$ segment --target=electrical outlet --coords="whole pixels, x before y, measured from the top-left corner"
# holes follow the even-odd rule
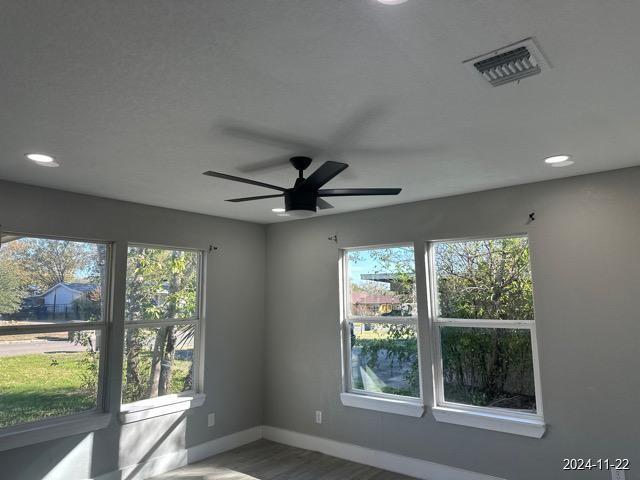
[[[212,413],[208,414],[208,427],[213,427],[215,424],[215,413]]]
[[[625,470],[613,469],[611,469],[612,480],[625,480],[626,478],[625,474]]]
[[[318,424],[322,424],[322,411],[319,411],[319,410],[315,412],[315,423]]]

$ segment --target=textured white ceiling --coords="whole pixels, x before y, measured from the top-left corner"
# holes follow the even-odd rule
[[[113,198],[266,223],[281,220],[269,210],[281,203],[277,200],[237,204],[224,203],[224,198],[268,194],[269,190],[201,176],[209,169],[289,186],[297,173],[290,167],[255,169],[263,161],[308,153],[319,154],[311,168],[329,158],[346,161],[351,167],[327,187],[404,187],[399,197],[331,198],[336,213],[640,164],[640,37],[637,26],[640,4],[637,0],[473,0],[411,0],[394,8],[369,0],[170,0],[96,1],[7,0],[0,18],[0,99],[0,178]],[[533,35],[554,68],[517,84],[491,88],[461,64],[463,60]],[[24,152],[50,152],[63,164],[59,169],[41,168],[23,159]],[[566,168],[545,167],[542,157],[564,152],[574,155],[577,164]],[[248,130],[269,134],[269,141],[257,142],[242,133]]]

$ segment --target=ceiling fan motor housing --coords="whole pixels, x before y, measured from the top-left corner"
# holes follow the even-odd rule
[[[312,190],[289,190],[284,193],[285,207],[285,211],[300,210],[304,210],[313,212],[317,212],[317,192]]]

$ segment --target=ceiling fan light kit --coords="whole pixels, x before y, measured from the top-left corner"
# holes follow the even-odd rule
[[[308,168],[312,161],[310,157],[300,156],[290,157],[290,162],[298,172],[298,176],[292,188],[285,188],[274,185],[213,171],[204,172],[204,175],[268,188],[282,192],[277,194],[230,199],[226,201],[237,203],[242,202],[280,197],[284,197],[285,212],[291,216],[299,218],[311,216],[319,209],[328,209],[334,207],[321,197],[340,196],[398,195],[402,188],[361,188],[321,189],[324,185],[347,168],[348,164],[332,161],[328,161],[323,164],[308,177],[304,177],[303,172]]]

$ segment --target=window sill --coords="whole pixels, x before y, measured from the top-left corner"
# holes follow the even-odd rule
[[[544,435],[546,428],[544,421],[538,418],[525,418],[496,413],[477,412],[453,407],[434,407],[431,409],[436,421],[484,429],[536,438],[540,438]]]
[[[56,439],[73,435],[91,432],[105,428],[109,423],[111,419],[111,415],[107,413],[95,413],[91,412],[65,417],[51,419],[15,427],[11,427],[0,430],[0,451],[3,451]]]
[[[194,394],[192,395],[170,395],[162,397],[145,400],[129,404],[122,405],[122,409],[120,413],[120,420],[122,424],[137,422],[147,419],[185,411],[202,406],[206,398],[206,394]]]
[[[351,393],[341,393],[340,396],[341,401],[344,406],[372,410],[389,413],[414,417],[421,417],[424,412],[424,406],[421,402],[417,401],[399,400],[387,398],[383,398],[357,394]]]

